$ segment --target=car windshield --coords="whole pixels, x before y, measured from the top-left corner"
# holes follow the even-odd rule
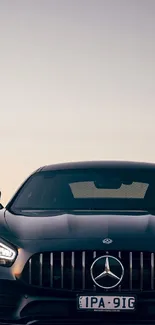
[[[35,174],[28,179],[21,188],[11,202],[11,210],[17,212],[24,210],[30,211],[60,210],[64,211],[73,210],[123,210],[143,210],[154,209],[155,177],[155,172],[148,170],[142,170],[126,168],[127,169],[111,168],[98,168],[96,169],[80,169],[52,171],[43,171]]]

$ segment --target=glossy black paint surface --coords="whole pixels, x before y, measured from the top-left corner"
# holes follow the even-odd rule
[[[0,210],[0,236],[2,240],[11,244],[16,247],[18,254],[14,263],[10,268],[0,266],[0,282],[4,282],[0,288],[0,296],[2,288],[5,295],[5,288],[4,281],[12,283],[8,287],[14,286],[14,289],[18,295],[17,305],[14,309],[14,313],[10,317],[14,319],[24,316],[25,318],[24,306],[27,306],[29,301],[48,301],[55,302],[57,297],[60,301],[59,310],[62,310],[62,318],[66,312],[66,317],[69,317],[68,304],[72,304],[75,310],[76,298],[74,294],[54,291],[50,292],[46,290],[27,287],[20,281],[20,276],[26,263],[33,254],[43,252],[77,250],[108,250],[109,252],[114,250],[123,251],[140,251],[155,252],[155,214],[146,211],[142,212],[115,212],[117,211],[110,212],[68,213],[50,213],[43,216],[25,216],[12,214],[9,210],[11,202],[4,209]],[[37,173],[43,170],[55,170],[83,168],[104,167],[134,168],[155,171],[155,164],[123,162],[82,162],[80,163],[72,163],[46,166],[36,171]],[[149,297],[155,307],[155,293],[154,291],[147,295],[147,302]],[[109,245],[103,244],[104,238],[111,238],[113,242]],[[138,293],[140,304],[144,304],[144,294]],[[65,299],[67,306],[65,310],[63,298]],[[7,312],[2,318],[9,318]],[[56,319],[60,316],[57,312]]]
[[[73,214],[65,214],[42,217],[37,217],[17,216],[12,214],[7,211],[4,211],[3,228],[3,232],[2,232],[4,238],[13,239],[19,243],[24,241],[28,242],[31,241],[31,246],[37,249],[39,240],[42,244],[44,250],[51,250],[51,242],[56,243],[57,241],[60,249],[64,249],[64,241],[66,249],[70,249],[70,244],[72,241],[74,249],[94,249],[99,248],[103,248],[102,240],[105,238],[111,238],[113,241],[109,248],[112,249],[114,248],[120,250],[124,249],[131,250],[135,249],[144,251],[146,250],[150,251],[155,250],[155,216],[145,213],[140,213],[129,215],[125,214],[121,215],[117,214],[91,214],[87,215]],[[61,241],[63,245],[61,248]]]

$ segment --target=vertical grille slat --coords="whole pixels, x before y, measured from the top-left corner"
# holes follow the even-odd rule
[[[61,289],[63,289],[64,281],[64,252],[61,252]]]
[[[53,287],[53,265],[54,267],[53,262],[53,252],[51,252],[50,255],[50,287]]]
[[[120,260],[124,268],[124,275],[122,280],[119,285],[109,291],[116,290],[123,292],[128,292],[133,291],[137,292],[144,291],[155,290],[155,253],[135,251],[120,251],[92,250],[82,251],[76,250],[78,251],[64,251],[42,252],[33,255],[27,262],[22,273],[21,277],[27,284],[35,286],[66,290],[74,290],[77,292],[104,292],[106,290],[95,285],[91,277],[91,271],[90,273],[91,266],[94,260],[102,256],[109,255],[116,257]],[[96,272],[100,274],[104,269],[105,266],[103,261],[103,266],[100,262],[99,268]],[[117,274],[117,266],[115,270],[113,268],[115,264],[110,264],[111,271]]]
[[[154,270],[154,253],[151,253],[151,290],[154,290],[154,275],[155,277]]]
[[[93,250],[93,260],[95,260],[97,255],[95,250],[94,252]],[[93,284],[93,290],[96,291],[96,286],[97,285]]]
[[[97,258],[96,257],[96,251],[93,251],[93,259]]]
[[[32,259],[30,259],[29,262],[29,281],[28,281],[31,286],[32,280]]]
[[[42,278],[43,272],[43,256],[42,252],[39,256],[39,271],[40,269],[39,276],[39,285],[42,286],[42,282],[43,276]]]
[[[121,259],[121,251],[119,251],[118,254],[118,258]],[[119,285],[118,290],[121,291],[121,285]]]
[[[132,252],[130,252],[129,255],[129,269],[130,267],[129,276],[129,287],[131,291],[132,289],[132,281],[133,271],[132,273],[133,269],[133,261]]]
[[[71,254],[71,285],[72,291],[74,288],[74,281],[75,267],[75,254],[73,251]]]
[[[143,252],[140,252],[140,290],[143,290],[143,279],[144,265],[143,256]]]
[[[85,289],[85,270],[86,272],[85,267],[85,251],[83,251],[82,254],[82,289]]]

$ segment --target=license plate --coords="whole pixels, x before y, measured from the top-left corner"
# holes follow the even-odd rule
[[[135,297],[133,296],[117,296],[107,295],[105,296],[79,296],[78,299],[78,309],[83,310],[103,311],[134,311],[135,309]]]

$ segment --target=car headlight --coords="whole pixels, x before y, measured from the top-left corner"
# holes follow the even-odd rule
[[[17,251],[12,247],[11,249],[10,245],[4,244],[0,241],[0,265],[4,265],[8,266],[12,264],[14,261],[17,254]]]

